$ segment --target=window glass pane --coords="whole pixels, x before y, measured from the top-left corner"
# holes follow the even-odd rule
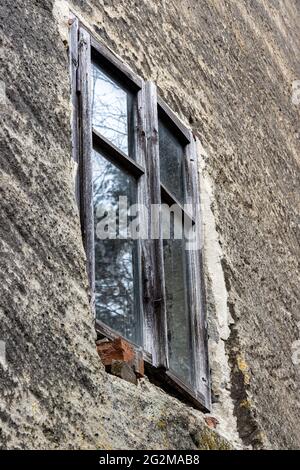
[[[103,72],[101,68],[94,63],[92,66],[92,122],[95,129],[126,154],[134,158],[132,154],[133,143],[132,141],[133,137],[129,132],[130,128],[133,135],[133,127],[132,123],[133,115],[133,95],[120,86],[117,82],[110,78],[110,76]]]
[[[125,239],[126,235],[119,222],[124,215],[124,209],[119,209],[119,196],[126,196],[128,207],[136,202],[136,194],[137,186],[134,178],[113,164],[97,151],[94,150],[92,158],[93,172],[94,231],[95,241],[95,293],[96,317],[128,339],[141,345],[140,311],[139,294],[137,251],[137,240]],[[108,230],[111,238],[106,238]]]
[[[189,315],[187,304],[186,274],[185,243],[184,239],[175,239],[171,228],[171,234],[170,239],[164,239],[164,261],[167,313],[168,335],[170,369],[174,371],[176,375],[184,381],[192,385],[192,367],[193,363],[191,345],[191,335]],[[168,223],[169,212],[165,205],[162,205],[163,224]],[[174,227],[181,223],[181,220],[174,220],[178,217],[175,215],[173,221],[170,225]]]
[[[168,127],[159,119],[159,142],[160,164],[160,176],[162,182],[166,187],[175,197],[179,202],[184,203],[184,187],[183,164],[183,156],[184,152],[183,147],[180,142]]]

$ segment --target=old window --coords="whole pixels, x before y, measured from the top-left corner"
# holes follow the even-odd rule
[[[127,207],[133,207],[137,202],[137,190],[140,178],[144,173],[144,169],[135,164],[135,127],[136,93],[122,82],[118,76],[107,69],[97,54],[93,54],[91,65],[91,112],[93,143],[91,167],[93,195],[93,210],[94,242],[90,249],[94,251],[94,288],[96,320],[103,323],[138,345],[142,345],[142,316],[140,259],[138,241],[130,239],[127,228],[127,220],[123,223],[124,217],[127,219]],[[123,199],[123,205],[118,202]]]
[[[186,202],[184,159],[185,145],[179,138],[180,132],[171,128],[166,118],[159,114],[158,126],[159,134],[159,151],[162,212],[162,223],[171,231],[163,236],[163,257],[165,284],[169,362],[170,369],[190,385],[193,383],[193,364],[191,318],[188,310],[189,292],[188,278],[189,272],[187,254],[185,247],[184,227],[182,217],[184,213],[183,207]],[[169,213],[172,207],[176,208],[175,212]]]
[[[83,237],[87,256],[87,267],[90,283],[91,303],[95,316],[96,329],[102,335],[111,338],[122,336],[143,352],[150,373],[163,383],[175,389],[196,405],[207,410],[210,406],[210,395],[204,298],[203,292],[198,188],[196,165],[197,155],[195,138],[157,94],[154,82],[145,82],[104,46],[100,43],[74,17],[71,29],[71,61],[73,112],[73,158],[77,164],[76,192],[81,215]]]

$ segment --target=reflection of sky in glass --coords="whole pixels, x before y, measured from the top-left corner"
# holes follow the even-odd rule
[[[129,239],[109,239],[101,240],[97,235],[97,224],[105,217],[104,208],[116,211],[118,227],[118,206],[119,196],[127,196],[129,206],[136,202],[136,182],[134,178],[114,165],[97,151],[94,150],[92,156],[93,178],[94,223],[95,231],[95,294],[96,314],[97,318],[131,341],[139,343],[139,327],[135,303],[138,292],[134,273],[137,253],[137,242]],[[97,210],[101,207],[101,211]]]
[[[92,113],[93,127],[109,140],[117,147],[128,155],[128,94],[96,65],[93,63],[92,70],[93,81],[92,90]]]

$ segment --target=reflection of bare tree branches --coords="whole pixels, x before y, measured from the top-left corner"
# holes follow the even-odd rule
[[[136,242],[128,240],[99,240],[95,235],[95,265],[96,309],[97,317],[128,338],[134,340],[136,336],[135,293],[133,270],[137,249]],[[128,154],[128,94],[98,67],[94,64],[93,71],[92,105],[93,115],[93,126],[110,141],[124,152]],[[134,202],[132,198],[135,181],[103,157],[97,152],[93,152],[93,184],[95,229],[97,225],[97,208],[99,204],[115,208],[117,213],[119,196],[127,196],[130,204]]]
[[[161,180],[180,202],[184,202],[183,177],[183,149],[181,144],[169,129],[159,119],[159,142],[160,152],[163,157],[160,161]]]
[[[100,68],[94,65],[93,70],[92,108],[93,112],[93,126],[97,129],[115,145],[126,153],[128,152],[128,130],[127,107],[127,93],[105,74],[104,74]]]
[[[136,241],[124,239],[113,239],[99,240],[95,234],[95,292],[96,314],[101,320],[129,339],[134,341],[136,337],[137,325],[135,309],[135,284],[133,268],[137,251]],[[92,159],[93,167],[93,184],[95,231],[98,219],[97,210],[98,205],[107,203],[117,211],[119,196],[127,196],[129,205],[135,202],[134,190],[136,184],[134,179],[111,163],[98,152],[94,151]]]
[[[104,187],[105,180],[109,170],[107,166],[103,171],[102,173],[95,173],[93,180],[94,195],[95,194],[96,194],[100,196]]]

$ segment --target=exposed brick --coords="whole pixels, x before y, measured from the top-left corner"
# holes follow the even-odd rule
[[[126,341],[120,337],[112,341],[103,342],[97,343],[97,350],[100,357],[102,361],[105,366],[110,366],[113,360],[118,360],[126,362],[132,364],[134,363],[135,353],[133,347]]]
[[[212,416],[205,416],[204,419],[209,428],[215,429],[219,423],[218,419]]]

